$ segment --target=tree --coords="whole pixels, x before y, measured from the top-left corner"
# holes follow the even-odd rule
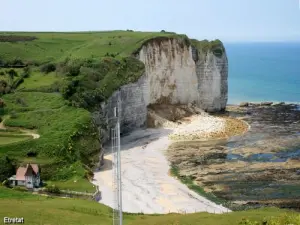
[[[13,161],[7,156],[2,156],[0,159],[0,182],[2,182],[10,177],[15,174],[16,169]]]

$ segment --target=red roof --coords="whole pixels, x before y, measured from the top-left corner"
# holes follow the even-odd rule
[[[25,174],[28,174],[29,176],[29,172],[34,173],[35,175],[39,172],[39,168],[37,164],[27,164],[27,166],[25,167],[20,167],[17,169],[16,176],[16,180],[23,180],[24,182],[25,178]]]
[[[33,170],[35,173],[36,175],[39,171],[39,168],[37,164],[30,164],[33,169]]]

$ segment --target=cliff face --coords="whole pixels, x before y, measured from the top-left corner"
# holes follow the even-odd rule
[[[225,51],[221,52],[213,52],[212,50],[202,51],[180,39],[171,39],[167,38],[163,39],[155,39],[145,44],[140,50],[136,57],[142,61],[145,65],[145,72],[137,82],[127,85],[122,86],[119,91],[116,91],[106,103],[102,105],[103,111],[110,124],[113,113],[113,109],[116,105],[118,99],[121,100],[121,119],[122,131],[125,132],[130,129],[144,125],[147,117],[147,105],[152,104],[166,103],[173,104],[183,104],[194,103],[200,108],[210,112],[219,111],[225,109],[227,101],[227,94],[228,86],[227,82],[228,72],[228,66],[227,57]]]
[[[147,105],[157,103],[183,104],[194,103],[199,107],[208,111],[220,111],[226,107],[227,99],[227,83],[228,69],[227,56],[223,52],[222,56],[215,56],[213,52],[209,51],[204,53],[191,46],[186,44],[181,39],[170,39],[162,41],[153,41],[142,47],[139,54],[139,59],[145,64],[146,74],[146,83],[145,100]]]

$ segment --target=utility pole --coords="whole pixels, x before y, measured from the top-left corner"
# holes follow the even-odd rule
[[[112,152],[112,160],[113,182],[114,200],[113,209],[113,225],[122,225],[123,223],[122,206],[122,190],[121,169],[121,158],[120,137],[120,113],[121,109],[120,92],[119,95],[117,103],[117,107],[114,108],[114,119],[117,121],[111,130]]]

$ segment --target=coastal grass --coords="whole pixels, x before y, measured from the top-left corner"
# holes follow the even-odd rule
[[[0,58],[4,60],[12,60],[17,58],[23,61],[39,63],[40,64],[52,61],[58,62],[67,57],[74,58],[101,58],[107,56],[107,54],[114,54],[120,57],[126,57],[129,55],[142,44],[145,40],[161,36],[174,36],[174,33],[146,32],[116,31],[104,31],[102,32],[90,32],[62,33],[39,32],[37,33],[18,32],[0,33],[0,36],[10,36],[25,37],[32,36],[37,38],[34,40],[26,40],[15,42],[0,42],[1,53],[0,54]]]
[[[55,185],[57,187],[61,190],[67,190],[80,192],[95,193],[96,189],[96,187],[90,182],[82,177],[80,177],[76,176],[78,177],[73,177],[65,181],[45,181],[47,182],[47,186]]]
[[[122,31],[103,31],[101,32],[32,32],[0,32],[0,37],[6,37],[5,40],[0,41],[0,59],[7,61],[18,59],[27,64],[41,64],[49,62],[59,62],[66,58],[91,58],[100,59],[104,57],[113,55],[114,57],[121,58],[127,57],[136,52],[144,44],[153,39],[168,38],[178,38],[185,39],[186,44],[192,44],[200,50],[205,51],[219,49],[224,49],[222,42],[220,40],[210,41],[206,40],[200,41],[194,39],[190,40],[186,35],[181,34],[177,34],[173,32],[144,32]],[[26,37],[35,37],[35,39],[29,39]],[[19,39],[19,41],[14,41],[15,37]]]
[[[93,225],[100,224],[107,225],[112,223],[112,210],[108,207],[93,201],[77,199],[65,199],[54,197],[48,197],[36,195],[24,192],[14,191],[0,186],[0,210],[2,214],[8,217],[23,217],[26,223],[33,225],[47,224],[50,225],[71,225],[86,224]],[[299,225],[299,215],[294,212],[290,211],[273,208],[264,208],[264,209],[235,212],[223,214],[197,213],[183,215],[183,214],[149,215],[128,213],[124,213],[124,225],[180,225],[199,224],[213,225],[218,224],[222,225],[255,224],[269,224],[282,225],[290,224]],[[278,221],[277,223],[271,223],[271,221]],[[254,221],[259,221],[259,223],[254,223]],[[262,222],[267,221],[267,223]]]
[[[222,199],[219,198],[212,193],[205,192],[205,190],[201,187],[195,184],[192,178],[188,176],[184,176],[180,175],[180,173],[179,168],[175,165],[171,165],[170,174],[178,179],[190,189],[192,190],[201,196],[202,196],[218,204],[222,204],[226,203],[226,201]]]

